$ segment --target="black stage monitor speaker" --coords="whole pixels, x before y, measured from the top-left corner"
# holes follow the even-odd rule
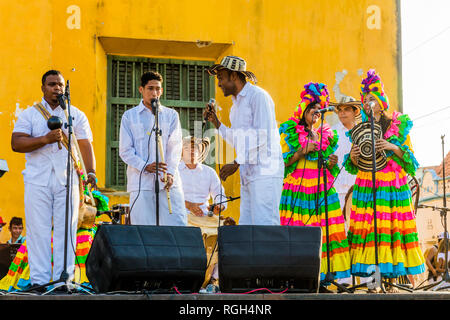
[[[206,253],[200,228],[190,227],[152,226],[130,225],[105,225],[99,226],[86,261],[86,274],[94,290],[98,293],[103,293],[115,291],[138,291],[147,290],[153,293],[162,293],[173,292],[175,287],[181,292],[198,292],[204,280],[206,269]]]
[[[20,248],[21,244],[0,244],[0,279],[1,279],[5,276],[6,276],[19,248]]]
[[[221,292],[229,293],[250,291],[263,288],[280,292],[288,288],[288,292],[319,292],[322,234],[320,227],[285,226],[243,226],[224,226],[219,228],[218,237],[218,252],[219,284]]]

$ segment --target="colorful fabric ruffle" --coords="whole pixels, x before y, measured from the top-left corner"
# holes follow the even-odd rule
[[[370,69],[367,73],[367,77],[364,79],[362,81],[360,89],[361,102],[364,104],[364,99],[367,94],[372,94],[377,100],[382,110],[389,110],[389,101],[387,96],[384,91],[384,86],[380,78],[376,73],[374,69]]]
[[[381,275],[388,278],[396,278],[403,275],[412,274],[419,274],[425,271],[423,254],[419,246],[416,224],[411,198],[411,192],[407,182],[407,174],[402,169],[399,175],[388,166],[376,174],[377,244],[378,248],[378,259]],[[348,235],[353,275],[367,277],[372,273],[375,262],[375,235],[374,228],[372,174],[371,172],[358,171],[353,191],[351,214]]]
[[[22,291],[27,290],[31,286],[30,277],[30,273],[26,243],[26,240],[18,250],[11,264],[8,272],[6,276],[0,280],[0,290],[11,292],[16,291]],[[85,263],[98,227],[98,223],[102,223],[96,221],[92,228],[88,229],[80,228],[77,230],[76,243],[75,259],[74,282],[86,286],[90,286],[89,281],[86,275],[86,268]],[[96,200],[98,211],[108,211],[109,209],[108,203],[110,199],[99,191],[96,190],[91,192]],[[98,216],[96,220],[101,221],[101,220]],[[87,189],[85,189],[85,194],[87,194]]]
[[[16,255],[11,264],[8,273],[4,278],[0,280],[0,290],[11,292],[20,291],[24,291],[30,288],[31,284],[30,279],[30,271],[28,261],[28,255],[27,254],[26,240],[18,250]],[[89,286],[89,281],[86,274],[85,262],[97,229],[95,225],[92,229],[79,229],[77,232],[76,251],[76,255],[74,277],[74,282],[85,286]]]
[[[285,177],[280,204],[280,220],[282,225],[311,226],[321,226],[323,239],[322,244],[321,280],[324,280],[328,270],[326,228],[327,222],[325,214],[325,205],[324,201],[325,193],[323,174],[318,184],[318,171],[317,154],[308,154],[306,158],[300,159]],[[345,223],[338,196],[333,186],[334,177],[330,171],[326,169],[327,179],[328,222],[330,253],[330,271],[334,273],[335,278],[345,278],[350,276],[350,261],[348,244],[345,231]],[[285,161],[291,157],[296,150],[292,149],[301,145],[306,133],[302,128],[296,127],[296,131],[292,129],[284,131],[296,134],[297,139],[293,139],[285,133],[282,134],[281,144]],[[324,133],[323,142],[324,156],[328,157],[337,148],[337,133],[327,129]],[[318,197],[319,211],[316,213],[316,201]],[[319,196],[317,197],[317,191],[319,191]],[[283,128],[287,129],[288,125]]]
[[[387,166],[379,171],[375,174],[378,263],[382,277],[395,278],[403,275],[412,274],[419,274],[425,271],[424,256],[419,246],[415,215],[412,202],[412,195],[408,182],[408,175],[414,175],[418,165],[409,141],[409,134],[412,124],[408,116],[394,111],[391,124],[383,136],[387,141],[397,145],[404,151],[403,157],[399,158],[392,152],[386,152],[387,158]],[[375,259],[375,236],[373,206],[373,191],[372,172],[360,171],[351,161],[349,155],[346,155],[346,171],[357,175],[353,189],[352,204],[348,237],[353,275],[367,277],[374,271]]]
[[[323,133],[321,141],[313,141],[308,138],[308,134],[303,126],[299,124],[299,120],[296,118],[290,118],[289,120],[281,124],[279,129],[282,146],[282,151],[284,162],[288,163],[289,160],[299,148],[306,148],[308,143],[317,145],[318,149],[322,143],[321,149],[324,160],[328,160],[329,156],[337,150],[339,137],[336,130],[332,130],[328,124],[323,124]],[[306,154],[306,159],[312,161],[318,161],[318,151],[314,151]],[[298,163],[298,162],[292,164],[288,167],[285,167],[285,177],[294,171]],[[338,174],[339,169],[336,165],[330,171],[334,177]]]

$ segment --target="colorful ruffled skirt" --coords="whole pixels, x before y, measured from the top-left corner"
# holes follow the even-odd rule
[[[11,292],[28,290],[31,286],[30,277],[30,270],[28,262],[28,257],[26,244],[26,240],[18,250],[15,257],[12,262],[8,271],[7,275],[0,280],[0,290]],[[77,232],[76,253],[74,277],[74,282],[86,286],[90,286],[86,273],[85,263],[97,229],[97,225],[90,229],[79,229]]]
[[[412,203],[412,196],[405,171],[390,160],[387,167],[377,172],[375,177],[376,181],[377,237],[378,257],[378,265],[382,276],[388,278],[396,278],[402,275],[413,274],[419,274],[425,271],[425,260],[419,245],[414,211]],[[375,234],[373,214],[373,199],[372,172],[358,171],[353,191],[351,215],[348,236],[351,260],[351,273],[356,276],[368,277],[373,271],[376,263],[375,254]]]
[[[316,213],[316,205],[318,178],[317,161],[300,160],[296,169],[284,179],[284,183],[282,193],[280,205],[280,219],[282,225],[307,226],[320,226],[322,230],[321,280],[324,280],[328,270],[327,247],[325,205],[323,176],[320,181],[319,208],[319,213]],[[338,195],[332,184],[334,177],[327,171],[327,184],[328,221],[330,256],[330,270],[334,275],[335,279],[350,277],[350,260],[348,243],[345,230],[345,221],[340,206]]]

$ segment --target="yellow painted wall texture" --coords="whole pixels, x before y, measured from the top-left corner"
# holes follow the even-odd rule
[[[373,67],[381,74],[393,110],[399,109],[400,96],[399,29],[398,4],[396,0],[232,0],[228,1],[208,0],[37,0],[33,1],[17,0],[13,2],[0,1],[0,12],[2,49],[0,53],[0,158],[7,160],[9,171],[0,180],[0,215],[8,222],[12,216],[24,217],[23,198],[23,179],[21,173],[25,166],[24,155],[12,152],[10,145],[11,133],[19,113],[41,99],[40,82],[42,74],[49,69],[58,69],[70,80],[72,104],[83,110],[88,117],[93,131],[99,185],[104,188],[106,160],[107,54],[134,56],[166,57],[220,61],[223,56],[231,54],[245,58],[249,69],[257,75],[259,85],[268,91],[275,101],[277,121],[283,122],[292,114],[298,102],[302,86],[309,81],[322,82],[328,84],[333,101],[341,92],[359,98],[359,84],[365,72]],[[216,88],[216,98],[222,109],[219,114],[225,124],[229,124],[228,114],[231,104],[231,98],[224,98],[220,89]],[[239,196],[239,177],[235,175],[224,183],[227,195]],[[238,218],[240,205],[236,202],[230,205],[225,214]],[[3,242],[10,236],[5,228],[0,235],[0,241]],[[210,46],[198,47],[197,41],[211,41]],[[123,202],[124,197],[113,197],[112,203]]]

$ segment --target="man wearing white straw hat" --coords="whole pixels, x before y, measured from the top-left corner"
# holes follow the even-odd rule
[[[183,140],[182,160],[179,166],[179,170],[182,182],[186,208],[191,213],[196,216],[205,216],[212,212],[216,214],[226,209],[227,205],[224,201],[226,201],[226,197],[224,189],[216,172],[213,168],[207,166],[202,163],[208,154],[210,143],[209,137],[201,139],[196,137],[186,136]],[[215,205],[214,208],[207,203],[211,198]]]
[[[280,225],[279,208],[278,208],[281,196],[284,168],[282,157],[279,134],[275,116],[275,108],[273,100],[267,92],[261,88],[248,82],[247,78],[255,83],[258,81],[252,72],[246,70],[246,63],[243,58],[232,56],[226,56],[220,63],[212,66],[207,70],[209,74],[217,76],[218,84],[225,96],[232,96],[233,105],[230,110],[230,117],[231,127],[229,128],[220,122],[213,108],[207,108],[204,115],[218,130],[222,138],[235,149],[237,156],[233,162],[224,165],[219,173],[220,177],[224,181],[239,169],[241,186],[241,200],[239,225]]]

